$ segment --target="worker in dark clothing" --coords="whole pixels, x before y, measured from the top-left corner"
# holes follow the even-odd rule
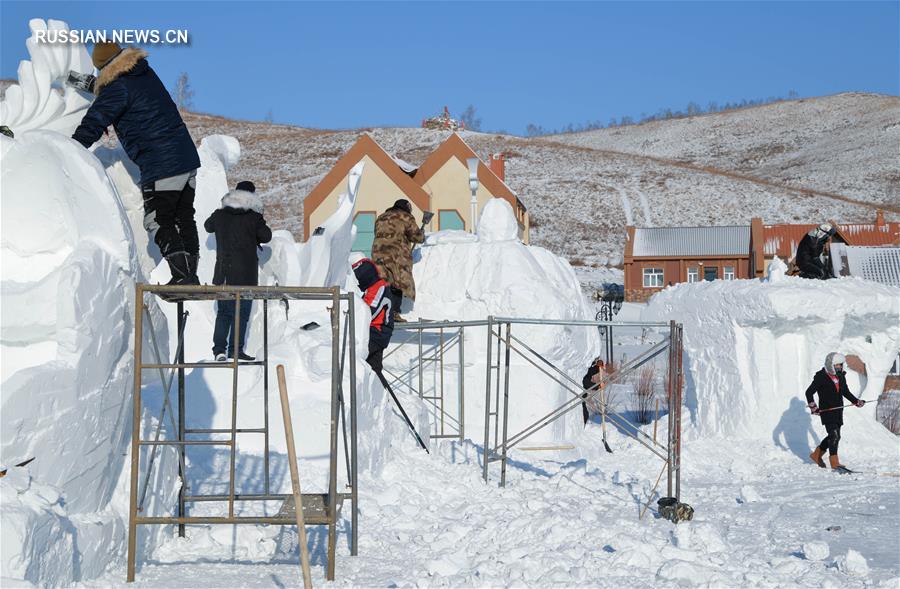
[[[603,380],[606,375],[605,362],[598,357],[590,366],[582,381],[583,389],[597,390],[601,390],[606,386]],[[589,393],[583,393],[582,396],[583,399],[582,404],[584,425],[586,425],[590,417],[590,413],[586,399]]]
[[[846,357],[833,351],[826,356],[824,368],[817,372],[805,393],[809,408],[814,415],[819,415],[827,435],[809,457],[819,466],[825,469],[826,465],[822,459],[826,448],[829,453],[830,468],[843,473],[849,472],[840,462],[838,456],[838,446],[840,439],[840,430],[843,423],[843,399],[845,398],[858,407],[863,407],[865,401],[858,399],[850,392],[846,382],[844,367]],[[814,400],[814,395],[818,395],[818,405]]]
[[[258,284],[258,245],[271,241],[272,233],[263,216],[263,203],[255,193],[255,187],[252,182],[242,181],[222,198],[222,206],[211,214],[204,224],[206,231],[216,235],[216,262],[213,279],[213,285],[254,286]],[[235,300],[217,300],[217,314],[214,332],[213,353],[217,361],[225,361],[228,357],[233,359],[235,352]],[[252,299],[242,299],[240,305],[239,345],[238,356],[241,361],[254,361],[254,357],[244,353],[248,323],[252,305]]]
[[[196,184],[196,171],[200,166],[200,159],[193,141],[171,96],[147,61],[147,52],[131,47],[123,49],[115,43],[98,43],[93,47],[92,60],[99,73],[94,88],[96,98],[71,137],[87,148],[91,147],[112,124],[127,156],[140,168],[140,183],[144,205],[144,226],[159,248],[171,269],[172,279],[169,284],[195,285],[199,283],[196,273],[199,260],[199,241],[193,207]]]
[[[796,262],[801,277],[813,279],[826,279],[832,276],[826,266],[823,255],[825,246],[836,231],[835,227],[830,223],[823,223],[809,232],[802,239],[797,249]]]

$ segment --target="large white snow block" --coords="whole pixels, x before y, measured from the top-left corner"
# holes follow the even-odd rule
[[[900,350],[900,289],[852,278],[820,281],[785,276],[775,283],[756,280],[719,281],[684,284],[665,290],[652,298],[641,318],[654,321],[674,319],[684,324],[685,379],[685,405],[691,418],[684,423],[687,437],[743,437],[769,440],[805,459],[812,446],[824,433],[818,417],[810,417],[804,392],[830,351],[858,355],[867,366],[867,379],[848,372],[848,384],[855,395],[873,401],[881,392],[887,372]],[[845,438],[854,440],[842,446],[842,452],[884,454],[886,448],[896,452],[896,439],[875,420],[875,402],[862,409],[844,409]]]
[[[526,246],[517,239],[511,228],[516,225],[512,209],[502,199],[493,199],[485,208],[479,226],[478,241],[438,240],[417,250],[413,271],[417,286],[417,298],[410,317],[437,320],[483,320],[489,316],[502,317],[572,320],[593,319],[573,270],[565,260],[540,247]],[[521,339],[579,383],[591,359],[599,353],[599,336],[596,327],[570,327],[535,325],[512,325],[512,334]],[[510,434],[515,433],[570,399],[573,395],[514,353],[510,375]],[[467,328],[465,346],[465,435],[477,443],[483,443],[484,425],[486,350],[486,328]],[[566,440],[582,425],[580,411],[574,411],[529,439],[529,443]],[[457,370],[459,365],[457,353],[454,349],[444,361],[445,407],[456,407]],[[389,358],[392,367],[402,373],[414,362],[419,343],[415,342]],[[405,332],[396,330],[393,341],[402,342]]]

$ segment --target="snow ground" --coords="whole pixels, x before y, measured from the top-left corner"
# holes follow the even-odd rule
[[[643,520],[638,517],[661,465],[640,446],[612,432],[609,439],[615,453],[607,455],[599,442],[599,425],[592,423],[578,442],[579,460],[563,455],[538,457],[514,452],[505,489],[497,487],[498,470],[495,464],[488,485],[480,479],[480,449],[468,443],[443,442],[432,456],[414,450],[396,453],[380,478],[361,480],[360,545],[358,557],[349,557],[348,520],[339,537],[335,586],[595,586],[599,587],[720,586],[895,587],[900,580],[900,499],[896,478],[874,473],[898,471],[898,458],[849,465],[867,472],[843,477],[818,468],[787,451],[715,440],[696,441],[684,447],[683,499],[697,510],[693,522],[676,526],[655,516],[655,497]],[[153,562],[141,564],[135,587],[300,587],[297,546],[268,559],[237,559],[227,541],[216,551],[189,541],[196,529],[189,528],[188,539],[169,542]],[[309,529],[314,585],[324,583],[324,528]],[[850,548],[864,555],[869,574],[856,577],[837,567]],[[99,588],[122,583],[123,567],[82,586]],[[820,561],[804,555],[803,546],[824,541],[829,555]],[[853,444],[853,431],[846,432],[844,444]]]

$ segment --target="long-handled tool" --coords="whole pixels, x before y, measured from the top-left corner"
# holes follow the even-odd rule
[[[818,414],[819,413],[822,413],[851,407],[855,407],[858,405],[850,403],[852,404],[850,404],[841,406],[827,409],[819,410]],[[863,399],[858,399],[861,401],[868,402],[867,400]]]
[[[383,374],[379,369],[374,371],[385,388],[389,393],[409,428],[415,437],[419,445],[429,454],[430,453],[408,416]]]
[[[294,502],[296,522],[298,529],[298,541],[300,546],[302,575],[305,589],[312,589],[310,564],[302,503],[302,499],[290,409],[287,392],[284,366],[279,364],[276,368],[281,402],[292,487]]]

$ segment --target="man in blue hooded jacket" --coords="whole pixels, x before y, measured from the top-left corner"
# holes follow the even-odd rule
[[[172,98],[156,74],[146,61],[147,52],[136,48],[122,48],[114,43],[98,43],[93,47],[92,60],[99,73],[94,88],[96,98],[72,136],[87,149],[100,139],[108,126],[112,125],[127,155],[139,168],[145,215],[144,225],[168,262],[172,275],[171,284],[199,284],[196,272],[199,259],[199,241],[193,207],[196,171],[201,166],[197,150]]]

